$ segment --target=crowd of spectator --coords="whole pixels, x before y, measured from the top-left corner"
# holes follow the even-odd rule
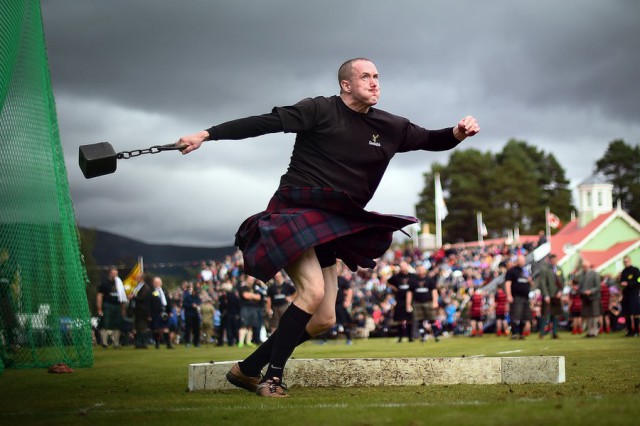
[[[510,303],[504,283],[505,273],[518,264],[518,257],[528,255],[533,246],[496,246],[469,248],[458,248],[448,245],[434,252],[425,252],[411,248],[390,250],[380,259],[375,269],[353,272],[339,263],[339,283],[336,326],[329,332],[319,337],[320,341],[343,338],[349,345],[355,338],[396,337],[400,343],[402,338],[439,341],[440,337],[455,336],[479,337],[487,333],[513,337],[509,308]],[[267,284],[243,273],[242,257],[239,252],[220,261],[202,262],[199,274],[171,291],[163,290],[160,278],[140,277],[140,284],[121,306],[124,320],[121,325],[123,332],[136,347],[144,348],[152,341],[157,348],[165,344],[170,348],[177,344],[199,346],[206,344],[252,347],[262,342],[278,325],[279,318],[296,295],[295,288],[282,271]],[[558,338],[557,329],[582,335],[585,296],[580,292],[579,271],[568,276],[560,275],[557,314],[546,321],[544,290],[532,275],[526,296],[530,314],[523,322],[517,333],[519,338],[538,332],[541,338],[553,330],[553,337]],[[597,276],[600,283],[598,325],[603,333],[615,332],[625,328],[625,317],[621,313],[621,298],[623,290],[620,277]],[[121,343],[105,332],[96,334],[105,348],[111,340],[116,348]],[[637,335],[638,328],[632,315],[626,319],[628,335]],[[99,293],[107,297],[108,286],[104,283]],[[532,272],[530,268],[524,268],[523,277]]]

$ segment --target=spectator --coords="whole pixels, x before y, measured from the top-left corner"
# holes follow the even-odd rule
[[[219,297],[221,317],[221,323],[227,338],[228,346],[236,346],[239,342],[239,331],[241,323],[240,314],[240,299],[236,291],[230,281],[226,280],[223,280],[221,287],[222,292]]]
[[[240,308],[241,326],[239,332],[239,337],[238,348],[246,346],[251,348],[256,346],[252,343],[253,329],[260,326],[258,311],[262,300],[262,295],[256,291],[254,285],[256,280],[253,276],[246,275],[244,279],[241,283],[238,291],[240,296]]]
[[[592,268],[591,262],[587,260],[583,260],[582,268],[583,268],[580,278],[580,288],[582,299],[582,315],[586,321],[587,333],[585,337],[597,337],[599,332],[598,319],[601,313],[600,310],[601,306],[600,295],[600,277]]]
[[[148,311],[149,305],[149,298],[151,294],[151,284],[150,286],[151,277],[140,274],[137,278],[138,283],[132,292],[130,302],[130,308],[133,313],[135,337],[134,346],[137,349],[147,349],[148,333],[148,317],[150,316]]]
[[[435,341],[439,341],[434,325],[436,318],[438,303],[438,295],[436,277],[438,271],[435,267],[428,273],[426,268],[422,263],[416,267],[416,277],[409,289],[408,299],[408,303],[412,308],[412,318],[413,328],[412,333],[415,337],[419,325],[422,325],[423,333],[421,337],[422,342],[426,341],[427,331],[431,334]]]
[[[184,343],[187,347],[191,345],[192,338],[194,347],[200,347],[201,329],[201,306],[202,302],[199,294],[200,290],[200,285],[197,281],[193,286],[188,289],[183,295],[182,309],[184,313],[185,323]]]
[[[609,280],[610,276],[605,276],[601,282],[601,308],[600,329],[600,333],[607,333],[607,334],[611,332],[611,327],[609,311],[611,301],[610,300],[610,295]]]
[[[289,305],[295,297],[296,292],[295,287],[290,281],[285,279],[282,273],[278,271],[267,290],[266,308],[266,312],[269,318],[270,333],[276,330],[279,324],[280,319]]]
[[[336,299],[336,324],[339,332],[343,332],[346,337],[346,345],[352,345],[352,326],[354,322],[351,313],[353,294],[353,290],[351,284],[350,275],[350,270],[338,276],[338,291]]]
[[[398,342],[401,343],[404,336],[408,337],[409,343],[415,339],[412,333],[412,308],[407,299],[409,290],[415,279],[415,275],[411,273],[409,264],[405,261],[400,261],[400,271],[388,280],[388,285],[394,293],[396,302],[394,309],[394,320],[399,324],[398,338]]]
[[[557,259],[556,255],[552,254],[548,258],[548,263],[543,266],[537,278],[537,284],[541,292],[542,301],[542,306],[539,326],[540,338],[542,339],[547,333],[546,328],[547,320],[550,320],[552,327],[552,338],[558,339],[558,325],[559,317],[562,313],[562,306],[561,299],[564,287],[564,283],[561,270],[557,266]]]
[[[475,289],[474,287],[470,287],[470,293],[471,297],[470,302],[471,336],[476,336],[481,337],[483,334],[483,323],[485,319],[484,312],[485,299],[483,292],[480,288]]]
[[[120,349],[120,332],[122,325],[127,299],[123,284],[118,275],[118,270],[115,268],[109,268],[107,279],[101,283],[96,296],[96,304],[98,316],[102,318],[101,325],[101,339],[102,347],[106,349],[108,345],[110,335],[114,349]]]
[[[573,335],[579,335],[583,333],[582,326],[582,300],[580,292],[580,287],[578,281],[575,276],[572,280],[572,288],[570,294],[570,316],[572,321],[571,326]]]
[[[498,286],[494,298],[495,302],[496,330],[496,336],[506,336],[509,334],[508,325],[506,319],[507,309],[508,305],[507,300],[507,295],[504,289],[504,283]]]
[[[640,291],[640,270],[636,267],[632,265],[630,256],[625,256],[623,262],[625,267],[621,273],[619,279],[620,286],[622,291],[621,312],[625,319],[627,337],[636,337],[639,335],[640,323],[640,301],[639,297]]]
[[[528,296],[532,282],[531,278],[525,269],[526,260],[523,254],[517,255],[517,261],[516,265],[509,269],[505,277],[505,287],[508,301],[510,304],[509,310],[511,319],[512,339],[524,339],[523,331],[525,322],[531,320],[531,315]]]
[[[173,315],[169,303],[169,299],[166,293],[162,287],[162,280],[158,277],[154,277],[152,283],[152,291],[149,300],[149,310],[150,317],[148,318],[150,322],[156,349],[158,349],[162,340],[166,345],[167,349],[173,349],[172,342],[169,335],[169,318]]]

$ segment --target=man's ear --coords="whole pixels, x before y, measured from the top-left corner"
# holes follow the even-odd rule
[[[351,93],[351,89],[349,81],[345,80],[342,80],[340,84],[343,91],[347,93]]]

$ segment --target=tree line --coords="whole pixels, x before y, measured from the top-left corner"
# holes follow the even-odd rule
[[[510,139],[499,153],[482,152],[474,148],[454,151],[450,156],[447,164],[433,163],[430,171],[423,173],[424,185],[416,205],[416,215],[424,223],[433,223],[435,219],[434,194],[434,173],[440,173],[448,214],[443,224],[443,241],[477,241],[476,213],[480,210],[490,238],[505,236],[508,229],[519,228],[522,234],[534,234],[545,229],[545,208],[547,207],[565,223],[569,221],[574,208],[571,190],[564,169],[553,154],[544,151],[521,140]],[[624,209],[636,219],[640,218],[640,147],[628,145],[622,140],[613,140],[609,145],[603,157],[596,162],[593,172],[601,172],[613,185],[614,199],[620,199]]]

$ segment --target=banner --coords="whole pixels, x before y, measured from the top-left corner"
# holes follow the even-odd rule
[[[441,185],[439,172],[435,176],[435,207],[437,210],[439,220],[444,220],[448,214],[448,210],[444,199],[443,192]]]
[[[128,275],[123,281],[124,288],[127,295],[131,294],[138,284],[137,279],[138,275],[143,274],[143,262],[142,257],[139,257],[138,262],[134,266]]]
[[[558,216],[550,212],[547,215],[547,220],[549,227],[553,229],[557,229],[561,228],[562,224]]]

